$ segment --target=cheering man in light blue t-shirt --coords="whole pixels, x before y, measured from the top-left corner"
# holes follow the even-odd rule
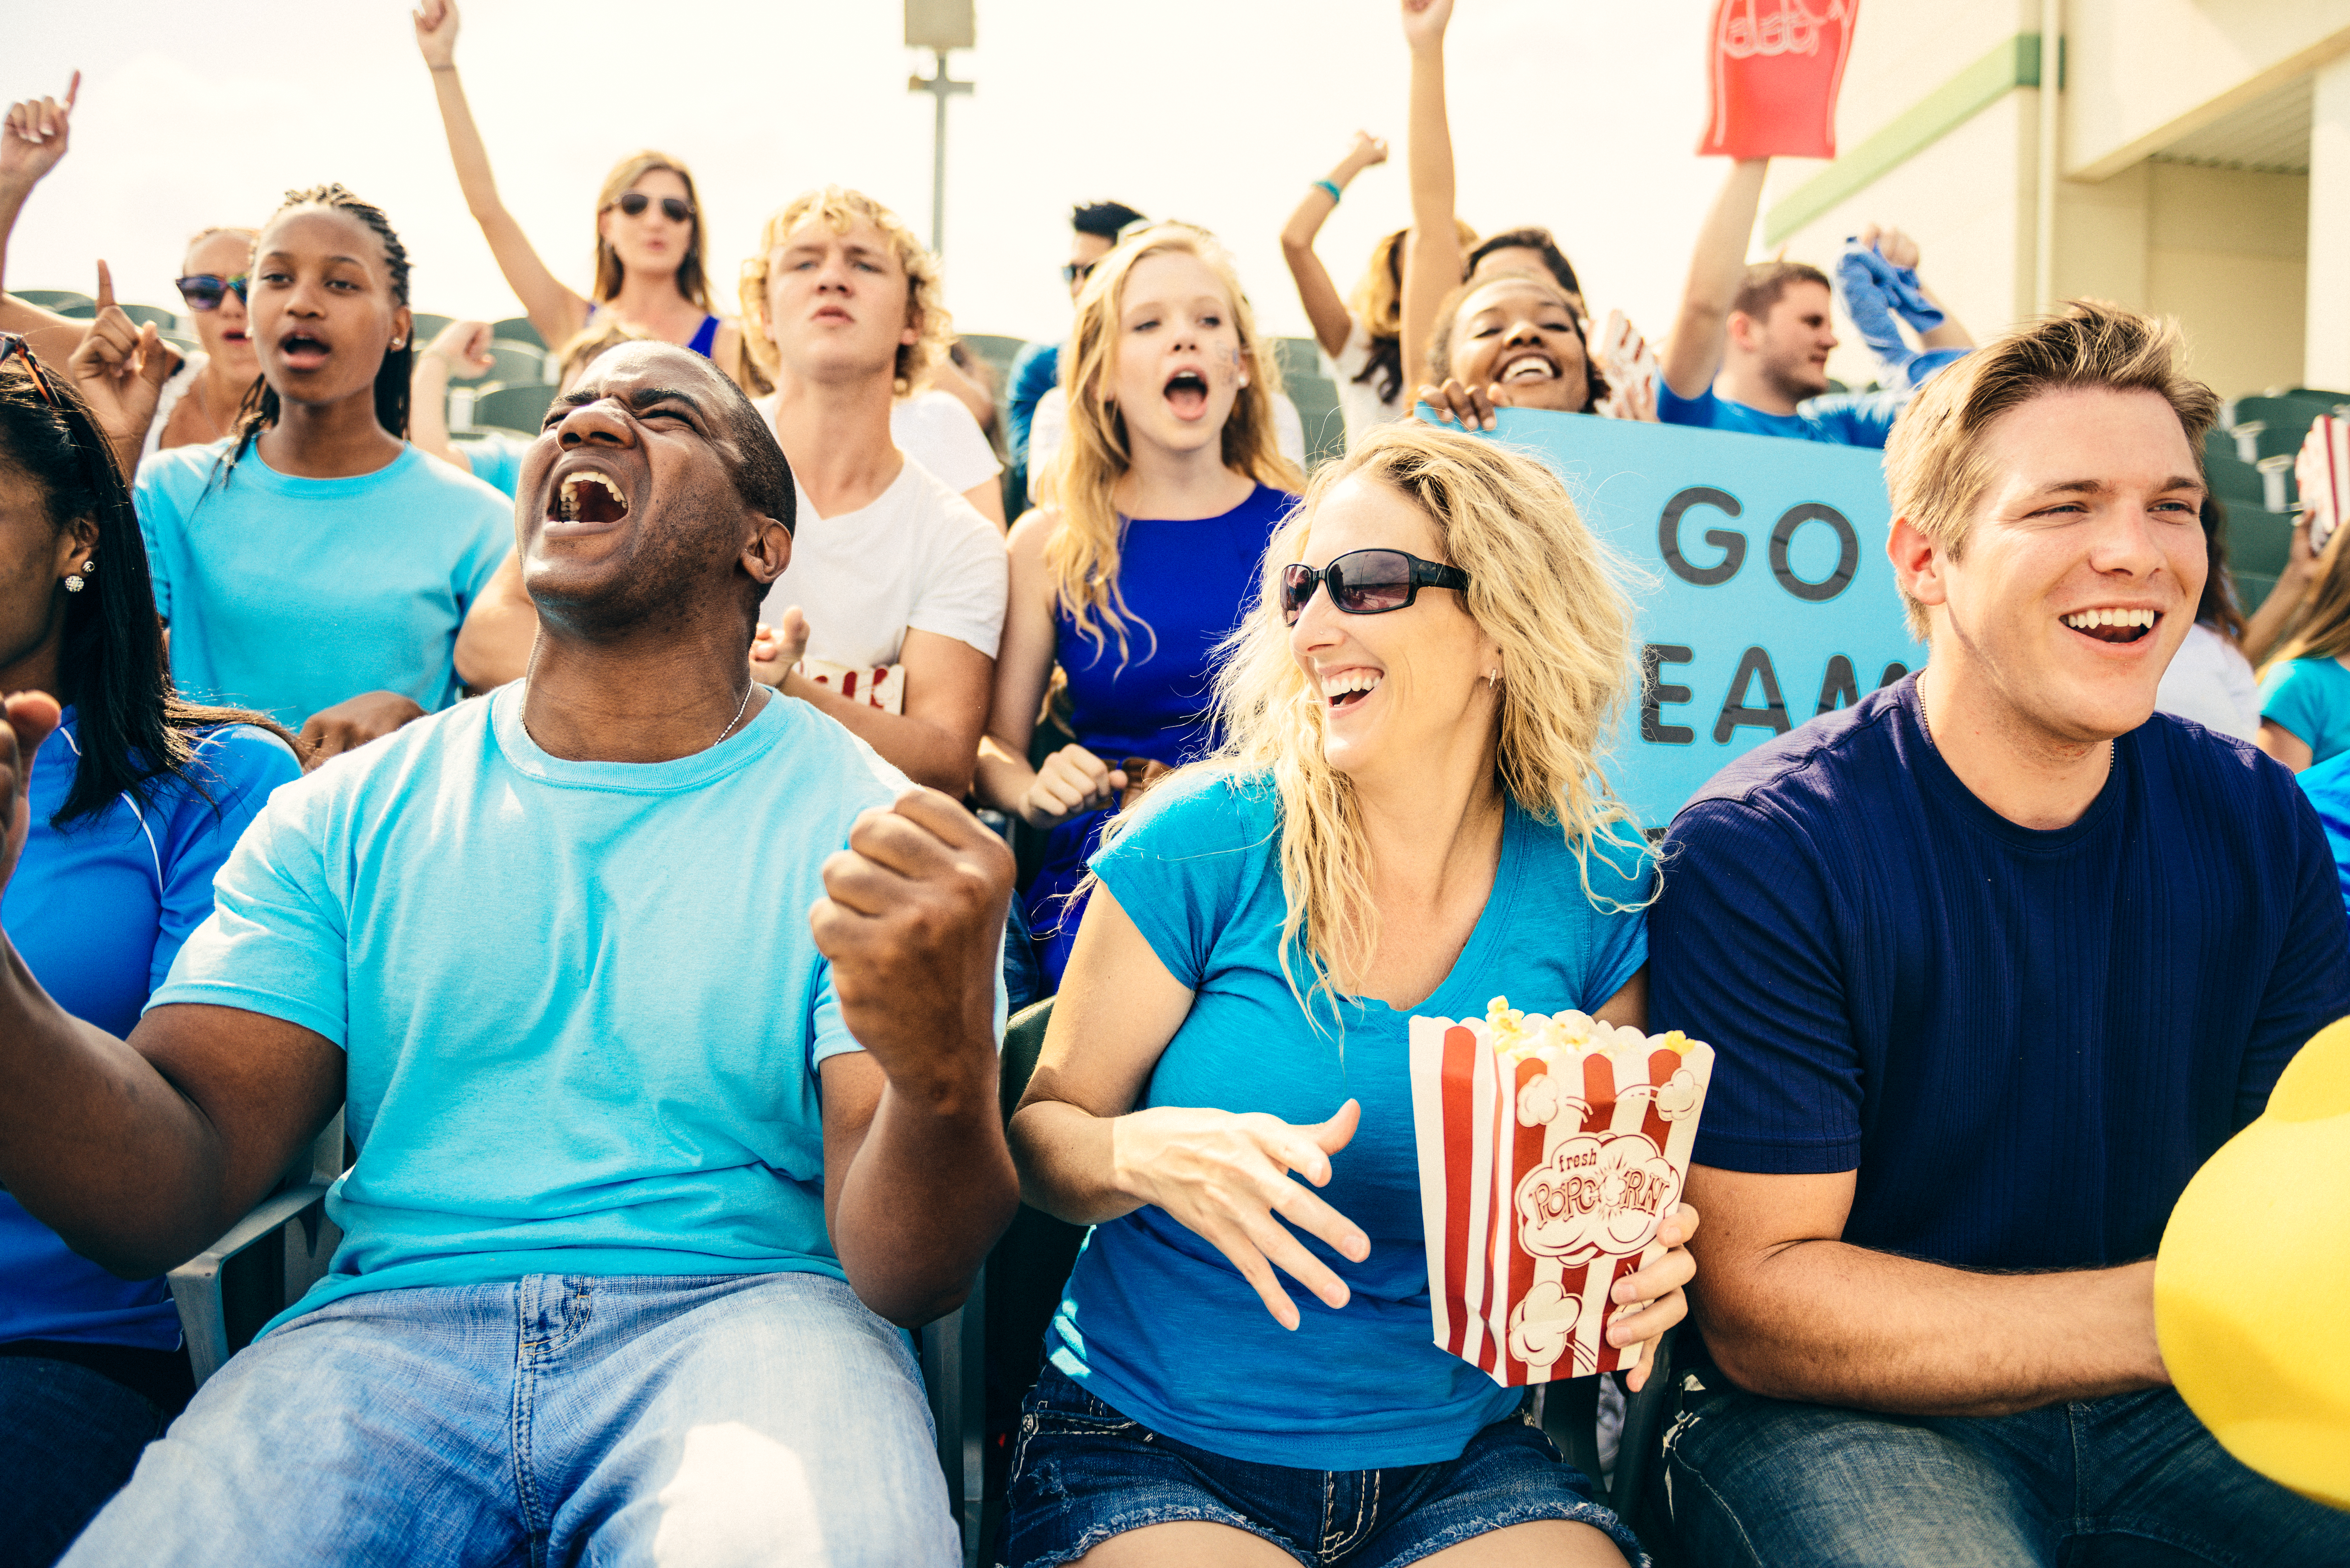
[[[786,1541],[837,1563],[952,1563],[958,1555],[915,1368],[900,1332],[956,1305],[1016,1199],[995,1105],[994,973],[1012,870],[1003,846],[945,795],[914,789],[835,722],[752,685],[746,659],[759,600],[790,557],[794,491],[775,441],[733,383],[685,349],[634,343],[607,355],[555,410],[522,472],[518,549],[544,628],[529,678],[409,726],[279,792],[220,873],[217,913],[194,933],[128,1042],[67,1016],[9,952],[0,967],[0,1182],[80,1251],[126,1274],[160,1272],[206,1244],[265,1192],[342,1104],[359,1155],[328,1200],[344,1237],[327,1279],[207,1385],[70,1555],[77,1563],[561,1561],[764,1563]],[[25,839],[25,758],[57,720],[46,695],[9,697],[0,780],[11,806],[0,887]]]

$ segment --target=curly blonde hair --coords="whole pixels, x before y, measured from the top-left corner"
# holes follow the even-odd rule
[[[1304,487],[1304,475],[1279,452],[1273,407],[1282,387],[1278,358],[1257,331],[1251,307],[1229,256],[1210,233],[1188,224],[1163,222],[1131,235],[1097,262],[1077,302],[1074,329],[1060,359],[1067,409],[1067,431],[1049,470],[1039,481],[1040,498],[1059,512],[1043,551],[1060,606],[1067,610],[1080,636],[1102,648],[1107,631],[1127,656],[1129,616],[1118,583],[1123,524],[1112,497],[1116,485],[1132,465],[1126,424],[1114,399],[1119,316],[1127,280],[1137,265],[1149,256],[1173,253],[1197,257],[1215,275],[1231,305],[1242,369],[1247,376],[1222,430],[1222,458],[1226,468],[1275,488],[1295,492]]]
[[[1638,907],[1594,890],[1589,860],[1595,845],[1610,846],[1609,864],[1637,866],[1645,841],[1602,771],[1616,723],[1635,684],[1632,608],[1621,584],[1631,573],[1585,524],[1561,480],[1539,462],[1492,442],[1413,421],[1382,425],[1315,475],[1303,505],[1268,546],[1256,602],[1224,647],[1214,693],[1219,750],[1177,774],[1268,779],[1279,804],[1281,873],[1286,908],[1279,951],[1284,972],[1309,1018],[1317,1016],[1292,960],[1302,950],[1313,992],[1359,995],[1381,933],[1363,820],[1352,781],[1324,756],[1325,709],[1295,656],[1278,597],[1281,566],[1303,558],[1317,511],[1338,484],[1359,474],[1389,486],[1419,507],[1437,529],[1443,559],[1467,572],[1464,608],[1503,650],[1495,773],[1507,795],[1533,818],[1559,829],[1578,862],[1585,896],[1611,913]],[[1180,793],[1161,783],[1139,811],[1113,818],[1108,834],[1123,833],[1157,801]]]
[[[828,184],[796,196],[765,222],[754,254],[742,264],[739,293],[743,324],[742,339],[751,363],[771,382],[777,370],[780,358],[768,334],[766,298],[773,256],[795,230],[811,219],[821,219],[837,234],[845,234],[860,222],[872,224],[885,235],[907,279],[907,317],[919,334],[915,343],[899,345],[892,387],[896,396],[905,397],[944,358],[954,336],[951,316],[943,303],[942,275],[938,262],[899,215],[865,193]]]

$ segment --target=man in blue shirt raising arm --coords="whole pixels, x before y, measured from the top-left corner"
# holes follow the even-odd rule
[[[1699,234],[1678,317],[1665,348],[1657,416],[1664,422],[1866,447],[1883,447],[1901,400],[1889,392],[1828,396],[1827,357],[1836,346],[1830,280],[1818,267],[1783,260],[1748,265],[1745,257],[1768,168],[1768,159],[1735,161]],[[1940,326],[1920,335],[1923,348],[1968,348],[1973,338],[1947,312]]]
[[[1931,656],[1924,670],[1731,763],[1678,816],[1650,927],[1652,1023],[1711,1041],[1719,1054],[1687,1189],[1706,1218],[1692,1307],[1704,1341],[1667,1465],[1673,1530],[1698,1562],[1833,1564],[2052,1564],[2102,1549],[2129,1562],[2292,1564],[2350,1563],[2350,1520],[2262,1479],[2226,1454],[2171,1390],[2154,1330],[2151,1256],[2188,1179],[2262,1107],[2283,1065],[2315,1031],[2350,1011],[2350,933],[2324,834],[2288,772],[2248,745],[2152,711],[2158,679],[2192,622],[2206,575],[2199,454],[2216,400],[2177,369],[2175,329],[2108,306],[2078,305],[1943,369],[1906,410],[1887,451],[1896,579]],[[2261,1289],[2261,1258],[2245,1257],[2243,1289]]]
[[[955,1306],[1016,1199],[995,1104],[994,972],[1013,867],[1003,846],[947,796],[914,789],[835,722],[751,684],[747,657],[760,599],[789,559],[795,497],[781,452],[740,390],[697,355],[650,342],[614,349],[552,410],[518,484],[518,550],[543,628],[530,675],[328,764],[275,795],[219,875],[216,903],[126,1042],[64,1014],[8,951],[0,966],[0,1181],[79,1251],[126,1274],[160,1272],[223,1232],[346,1103],[359,1158],[328,1200],[344,1237],[327,1279],[210,1382],[68,1556],[76,1563],[769,1562],[782,1542],[824,1563],[951,1564],[959,1556],[915,1368],[899,1330]],[[46,695],[15,694],[0,738],[1,882],[26,834],[25,758],[57,718]]]

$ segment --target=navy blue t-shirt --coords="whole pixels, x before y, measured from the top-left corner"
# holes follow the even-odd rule
[[[2049,832],[2003,819],[1965,788],[1921,731],[1913,676],[1760,748],[1726,768],[1677,817],[1650,926],[1650,1027],[1688,1031],[1719,1054],[1694,1155],[1698,1163],[1757,1174],[1858,1172],[1844,1241],[1960,1266],[2038,1270],[2110,1265],[2151,1255],[2187,1179],[2228,1137],[2260,1113],[2282,1066],[2314,1032],[2350,1011],[2350,932],[2325,836],[2289,772],[2250,746],[2160,713],[2117,741],[2109,780],[2077,822]]]

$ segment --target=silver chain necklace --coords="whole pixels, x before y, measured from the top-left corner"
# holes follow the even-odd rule
[[[531,678],[534,673],[538,645],[535,643],[523,680],[524,697],[516,711],[517,722],[527,739],[545,752],[545,747],[538,742],[528,728],[525,714]],[[749,678],[746,671],[746,687],[735,715],[710,744],[713,746],[728,738],[741,722],[751,697],[759,684],[755,679]]]

